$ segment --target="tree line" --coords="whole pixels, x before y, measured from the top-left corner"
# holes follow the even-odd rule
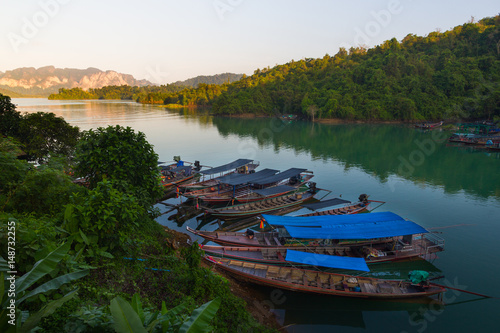
[[[335,118],[349,120],[388,121],[413,121],[420,120],[492,118],[500,114],[500,17],[496,16],[473,22],[469,22],[444,32],[433,32],[424,37],[409,34],[400,41],[394,38],[370,49],[363,47],[341,48],[335,56],[326,55],[320,59],[308,58],[269,68],[257,69],[252,76],[243,75],[241,79],[230,84],[200,84],[195,88],[173,86],[120,88],[110,86],[107,95],[103,93],[107,87],[87,92],[101,98],[124,96],[141,103],[187,106],[209,106],[213,114],[230,115],[248,113],[263,115],[296,114],[304,118]],[[86,92],[76,90],[73,92],[63,91],[51,98],[81,98]],[[110,93],[121,89],[132,91],[126,94]]]

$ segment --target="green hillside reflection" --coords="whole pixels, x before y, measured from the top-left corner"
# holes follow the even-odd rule
[[[276,118],[249,119],[213,117],[212,121],[222,136],[234,135],[253,138],[261,146],[272,145],[276,151],[283,149],[292,149],[298,152],[306,152],[311,154],[312,158],[327,161],[336,161],[344,164],[346,169],[357,167],[374,176],[382,182],[387,181],[389,176],[396,175],[417,183],[423,182],[436,186],[443,186],[446,193],[456,193],[462,190],[484,198],[492,196],[500,197],[500,154],[473,150],[469,148],[451,147],[445,139],[450,135],[445,132],[423,132],[405,125],[379,124],[314,124],[300,121],[285,123]]]

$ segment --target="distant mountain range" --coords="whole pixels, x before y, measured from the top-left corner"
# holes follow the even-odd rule
[[[90,88],[100,88],[111,85],[122,85],[139,86],[154,85],[146,80],[136,80],[132,75],[119,73],[115,71],[102,71],[96,68],[79,69],[67,68],[62,69],[51,66],[47,66],[36,69],[32,67],[27,67],[11,70],[4,73],[0,72],[0,87],[18,94],[27,95],[48,96],[49,94],[58,92],[59,88],[73,88],[78,87],[87,90]]]
[[[119,73],[111,70],[106,71],[102,71],[96,68],[79,69],[69,68],[56,68],[52,66],[37,68],[27,67],[19,68],[0,73],[0,93],[14,97],[39,96],[45,97],[53,93],[57,93],[60,88],[64,88],[69,89],[78,87],[87,90],[90,88],[101,88],[105,86],[119,86],[123,85],[136,86],[156,85],[146,80],[136,80],[132,75]],[[192,87],[196,87],[199,83],[214,84],[230,83],[239,80],[243,74],[224,73],[210,76],[199,76],[182,81],[177,81],[171,84]]]
[[[240,80],[244,74],[225,73],[221,74],[207,76],[199,76],[182,81],[177,81],[171,84],[177,85],[181,85],[193,87],[197,87],[199,83],[210,84],[217,84],[219,85],[225,83],[231,83]]]

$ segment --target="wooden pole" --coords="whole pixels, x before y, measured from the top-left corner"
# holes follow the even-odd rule
[[[485,295],[468,291],[466,290],[460,289],[438,284],[430,282],[431,285],[433,285],[449,289],[456,290],[458,291],[467,293],[482,297],[489,298],[496,298],[494,297]]]

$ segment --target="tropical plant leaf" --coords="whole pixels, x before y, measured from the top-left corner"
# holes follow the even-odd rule
[[[56,268],[57,264],[61,261],[64,256],[69,250],[71,245],[71,241],[68,241],[47,255],[45,258],[38,261],[31,270],[16,280],[16,292],[18,295],[25,290],[35,283],[44,276],[49,273]]]
[[[115,330],[120,333],[145,333],[147,332],[142,323],[138,315],[134,310],[130,304],[121,298],[118,296],[111,300],[110,309],[114,322]]]
[[[195,333],[208,332],[211,328],[210,324],[215,315],[218,310],[221,303],[221,298],[219,297],[211,301],[204,304],[198,308],[194,310],[189,320],[183,323],[179,330],[180,333]]]
[[[5,272],[10,270],[8,263],[1,255],[0,257],[0,271]]]
[[[144,323],[144,313],[142,307],[142,306],[139,295],[138,293],[135,293],[132,298],[131,303],[131,305],[135,312],[136,312],[140,319],[141,323]]]
[[[62,285],[81,278],[85,276],[89,273],[89,269],[84,269],[86,270],[82,270],[66,274],[53,279],[31,291],[25,295],[16,302],[17,306],[26,299],[27,299],[41,293],[44,293],[48,291],[58,289]]]
[[[87,237],[80,228],[79,230],[80,236],[81,236],[86,245],[90,245],[90,243]]]
[[[28,332],[35,328],[38,324],[42,318],[52,314],[55,310],[61,306],[67,301],[76,296],[77,288],[59,299],[51,301],[36,313],[28,317],[22,326],[20,330],[22,332]]]

